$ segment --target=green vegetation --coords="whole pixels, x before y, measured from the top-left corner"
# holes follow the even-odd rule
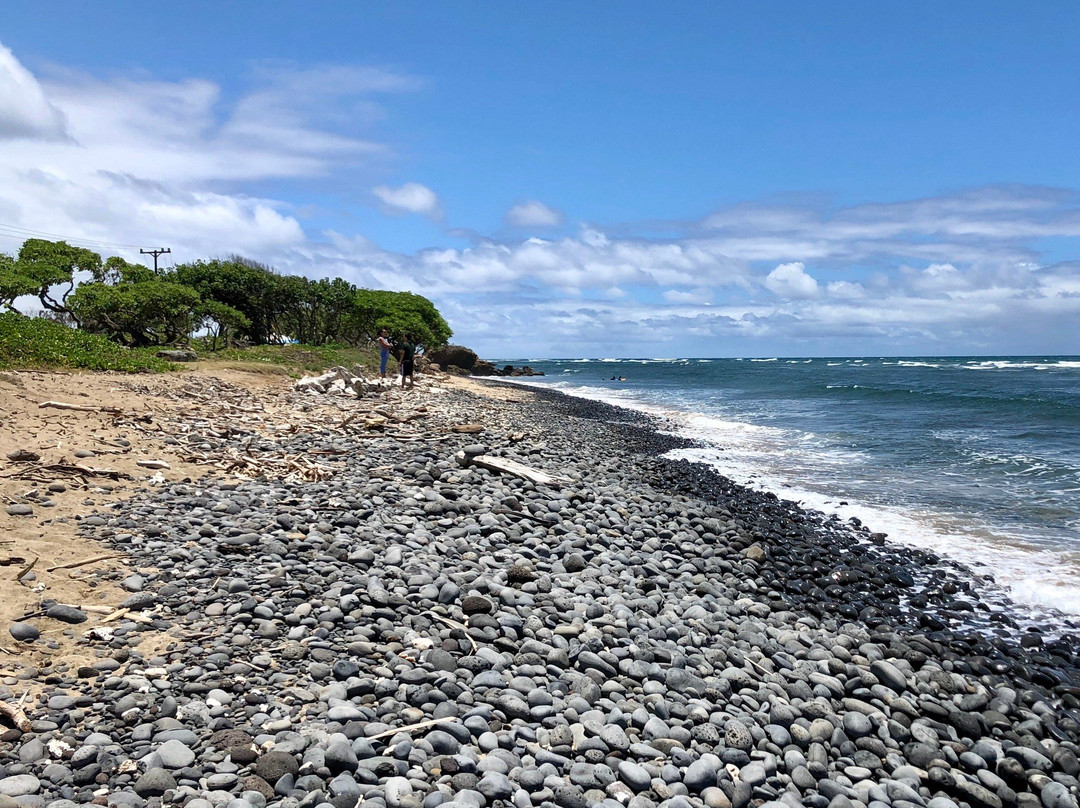
[[[246,365],[260,365],[277,367],[293,375],[304,373],[319,373],[332,366],[350,366],[358,364],[378,369],[378,352],[371,346],[354,347],[335,343],[317,346],[300,344],[266,345],[238,348],[221,348],[212,354],[215,360]],[[200,338],[192,341],[192,347],[203,356],[209,351],[210,338]]]
[[[175,366],[156,357],[153,349],[126,349],[102,336],[71,328],[61,323],[42,318],[29,318],[15,312],[2,312],[0,316],[0,368],[79,368],[128,372],[161,371],[168,370]]]
[[[139,370],[164,368],[166,364],[152,357],[154,346],[197,343],[196,348],[224,359],[318,370],[332,364],[373,363],[372,342],[384,327],[396,341],[408,333],[421,352],[446,345],[453,331],[429,299],[413,293],[360,289],[340,278],[318,280],[278,274],[271,267],[236,256],[225,260],[195,261],[159,273],[115,256],[103,261],[99,254],[61,242],[28,238],[16,256],[0,254],[0,307],[7,309],[4,331],[0,331],[0,362],[13,366],[45,365]],[[15,311],[16,298],[35,296],[51,320],[28,320]]]

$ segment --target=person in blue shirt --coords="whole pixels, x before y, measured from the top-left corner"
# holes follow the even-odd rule
[[[380,351],[380,374],[382,378],[386,378],[386,370],[391,348],[393,347],[388,337],[388,330],[384,328],[380,332],[377,341]]]

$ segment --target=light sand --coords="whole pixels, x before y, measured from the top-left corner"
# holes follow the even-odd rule
[[[30,645],[14,641],[8,630],[13,622],[39,611],[44,600],[98,608],[115,606],[130,594],[118,585],[128,574],[153,572],[132,568],[122,556],[67,569],[49,569],[114,553],[99,542],[77,535],[77,520],[147,487],[155,477],[171,482],[196,479],[222,471],[183,460],[184,448],[166,445],[158,436],[207,405],[186,391],[230,385],[265,410],[262,422],[270,427],[289,423],[297,408],[282,405],[292,383],[280,369],[200,362],[178,373],[133,375],[97,372],[0,371],[0,533],[0,679],[35,668],[45,673],[53,665],[79,666],[93,660],[79,639],[106,616],[100,611],[90,613],[88,622],[73,626],[38,616],[31,620],[42,631],[42,639]],[[514,386],[482,384],[470,378],[421,375],[414,391],[389,390],[384,399],[367,399],[371,407],[385,401],[423,398],[425,405],[436,406],[439,398],[433,385],[461,389],[499,401],[525,401],[533,394]],[[33,481],[18,476],[34,466],[61,463],[113,470],[131,479],[83,478],[47,473]],[[70,411],[39,407],[48,401],[104,408],[101,412]],[[41,455],[36,463],[11,462],[6,454],[23,448]],[[330,417],[346,404],[328,401],[325,408],[315,401],[312,417]],[[35,508],[32,516],[8,516],[8,505],[27,502]],[[149,631],[141,651],[150,653],[155,643],[166,643],[169,638]],[[164,460],[171,468],[157,471],[138,466],[138,460]],[[15,580],[26,564],[36,559],[31,575]],[[50,482],[64,483],[68,490],[56,493],[47,491]],[[132,415],[150,418],[136,429],[131,425]],[[76,458],[75,450],[93,450],[94,457]],[[30,679],[25,686],[33,692],[39,679]],[[41,500],[52,499],[55,507],[42,507]]]

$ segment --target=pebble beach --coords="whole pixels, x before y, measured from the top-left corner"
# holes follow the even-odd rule
[[[580,807],[843,808],[1074,808],[1080,788],[1080,681],[1076,627],[1065,617],[1043,625],[1017,619],[1005,592],[945,557],[903,546],[867,526],[803,510],[773,494],[740,487],[704,466],[662,457],[685,444],[640,413],[539,389],[506,400],[484,394],[489,384],[421,386],[410,399],[425,406],[415,432],[335,436],[300,431],[274,440],[289,455],[325,458],[334,473],[319,481],[239,480],[221,474],[148,488],[79,520],[79,533],[155,572],[123,578],[128,614],[85,633],[91,662],[4,679],[0,699],[15,704],[29,679],[42,678],[40,692],[20,705],[28,724],[0,735],[0,807],[53,808],[92,804],[127,807],[256,808]],[[511,460],[563,480],[547,486],[471,463],[479,455]],[[216,439],[246,453],[259,451],[259,440],[240,433]],[[460,424],[478,424],[483,431],[454,432]]]

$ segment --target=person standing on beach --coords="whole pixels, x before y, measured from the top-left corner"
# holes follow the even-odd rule
[[[406,377],[408,380],[408,387],[411,388],[415,385],[413,377],[414,371],[415,346],[411,341],[410,335],[407,333],[403,335],[402,340],[398,347],[401,373],[401,385],[403,389],[406,387]]]
[[[380,350],[380,374],[382,378],[386,378],[386,369],[391,348],[393,347],[388,337],[388,330],[384,328],[379,333],[377,340]]]

